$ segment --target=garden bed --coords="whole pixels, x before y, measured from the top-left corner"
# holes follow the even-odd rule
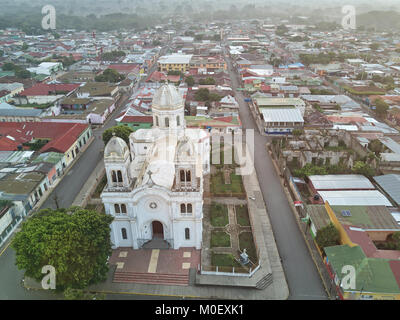
[[[230,239],[230,235],[223,231],[211,231],[211,247],[230,247],[231,245]]]
[[[252,225],[250,223],[247,205],[236,205],[235,208],[236,214],[236,218],[237,224],[238,224],[242,226],[248,226]]]
[[[222,172],[218,172],[217,174],[211,176],[211,192],[214,194],[228,194],[232,193],[239,194],[244,194],[244,189],[242,181],[241,176],[231,173],[230,178],[231,176],[231,184],[225,184],[225,180]]]
[[[229,224],[228,211],[228,210],[227,206],[222,204],[213,203],[211,204],[210,213],[210,222],[212,226],[217,227],[222,227],[228,224]]]
[[[220,254],[212,253],[211,258],[211,262],[212,266],[231,267],[241,267],[241,265],[237,262],[232,254]]]
[[[258,261],[256,249],[254,242],[253,236],[251,232],[243,232],[239,234],[239,246],[241,251],[243,251],[243,249],[246,249],[247,255],[248,253],[249,258],[253,263],[257,264]]]

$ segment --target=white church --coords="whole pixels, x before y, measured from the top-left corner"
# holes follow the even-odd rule
[[[153,129],[140,129],[130,135],[130,146],[128,147],[124,140],[115,136],[111,138],[104,150],[104,156],[107,184],[101,195],[105,208],[106,213],[111,215],[115,218],[111,225],[111,240],[115,248],[124,247],[139,249],[148,243],[157,239],[167,244],[169,248],[194,247],[200,250],[202,241],[203,195],[203,176],[210,172],[210,139],[208,130],[186,128],[184,116],[184,101],[175,86],[167,83],[158,89],[154,96],[152,105],[153,119]]]

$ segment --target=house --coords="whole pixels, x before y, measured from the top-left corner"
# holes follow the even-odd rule
[[[333,190],[335,191],[318,191],[318,193],[324,202],[328,202],[332,205],[354,206],[358,205],[373,206],[384,206],[391,207],[393,206],[389,200],[378,190],[356,190],[346,191],[338,190],[340,191]]]
[[[44,174],[36,172],[29,172],[25,173],[21,172],[13,172],[9,173],[3,174],[0,180],[0,199],[4,200],[15,201],[20,201],[25,209],[26,212],[29,212],[34,206],[43,196],[47,191],[49,189],[45,189],[45,186],[47,178]]]
[[[47,173],[47,178],[48,180],[50,185],[52,185],[58,177],[61,177],[65,170],[63,166],[63,160],[64,156],[62,153],[52,152],[44,152],[46,153],[42,153],[38,156],[32,161],[32,164],[48,164],[49,169]]]
[[[39,83],[29,88],[24,90],[18,95],[12,98],[17,105],[32,104],[36,104],[40,105],[44,104],[53,103],[57,100],[65,96],[72,94],[80,85],[78,84],[65,84],[55,83],[51,84],[45,83]]]
[[[15,83],[0,83],[0,92],[4,92],[4,95],[0,94],[0,103],[4,103],[10,101],[14,96],[18,94],[24,90],[24,85],[21,83],[13,82]]]
[[[261,95],[252,96],[251,102],[252,106],[256,113],[259,122],[263,127],[264,132],[267,134],[291,134],[296,129],[302,128],[304,124],[303,116],[305,111],[305,105],[304,101],[298,98],[278,98],[266,97]]]
[[[90,127],[86,124],[59,122],[55,123],[47,122],[3,122],[0,127],[0,150],[10,151],[23,149],[38,148],[41,153],[46,152],[56,152],[64,154],[63,163],[63,168],[67,167],[76,157],[80,150],[88,144],[91,140],[93,135]]]
[[[103,82],[88,82],[84,85],[79,87],[77,91],[76,92],[76,97],[80,98],[99,97],[112,97],[115,101],[118,100],[119,96],[119,91],[118,86],[110,84]]]
[[[43,110],[39,109],[29,108],[20,108],[10,105],[6,103],[0,103],[0,122],[24,122],[37,121],[41,121],[41,115],[43,114]]]
[[[262,117],[264,128],[265,133],[270,134],[292,134],[293,130],[302,128],[304,124],[304,120],[299,109],[294,108],[290,109],[284,109],[264,108],[259,110]]]
[[[159,71],[165,72],[174,71],[178,71],[184,73],[189,70],[190,66],[190,62],[192,58],[193,55],[177,54],[176,53],[171,55],[162,56],[158,59],[158,63]]]
[[[28,68],[26,69],[29,71],[36,74],[51,75],[58,72],[59,71],[63,70],[63,66],[62,63],[58,62],[41,62],[38,67]]]
[[[400,227],[389,208],[383,205],[369,206],[368,204],[354,205],[332,205],[326,201],[324,205],[309,205],[306,207],[307,215],[310,221],[310,232],[313,237],[316,237],[318,231],[331,223],[333,223],[338,230],[341,236],[341,244],[350,244],[347,230],[343,229],[343,227],[354,227],[359,228],[366,232],[372,241],[385,241],[394,233],[400,231]]]
[[[375,190],[374,186],[366,176],[351,174],[338,174],[336,175],[314,175],[308,176],[309,184],[310,189],[312,190],[314,194],[320,191],[347,190]]]
[[[23,219],[28,213],[24,207],[22,201],[1,200],[1,194],[0,197],[0,247],[8,239]]]
[[[334,283],[339,298],[343,300],[400,300],[400,280],[399,276],[400,272],[400,262],[396,260],[369,258],[367,257],[360,246],[340,245],[342,246],[334,246],[325,248],[326,258],[325,263],[330,276]],[[349,287],[341,285],[344,277],[347,272],[343,272],[345,266],[353,267],[356,275],[355,280],[354,287]]]
[[[124,116],[116,120],[118,123],[118,125],[128,126],[129,127],[135,131],[139,129],[147,129],[152,127],[153,123],[153,117],[151,116],[144,115],[140,116],[136,116],[124,115]]]
[[[393,202],[397,204],[397,206],[400,206],[400,174],[385,174],[387,175],[377,176],[373,177],[374,180],[381,188],[393,201]]]

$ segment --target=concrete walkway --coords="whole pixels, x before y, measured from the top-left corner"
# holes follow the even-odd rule
[[[77,206],[84,207],[86,206],[90,196],[94,189],[100,181],[100,179],[105,169],[104,165],[104,161],[100,161],[95,168],[92,173],[89,177],[77,196],[72,204],[72,206]]]

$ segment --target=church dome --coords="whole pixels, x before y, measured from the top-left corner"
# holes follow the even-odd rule
[[[153,109],[174,110],[183,107],[183,99],[175,86],[171,84],[165,83],[157,90],[153,98],[152,107]]]
[[[126,143],[123,139],[116,136],[113,136],[109,141],[106,146],[104,152],[104,156],[105,158],[110,157],[117,157],[124,158],[127,151],[128,152],[129,151],[128,147]]]

